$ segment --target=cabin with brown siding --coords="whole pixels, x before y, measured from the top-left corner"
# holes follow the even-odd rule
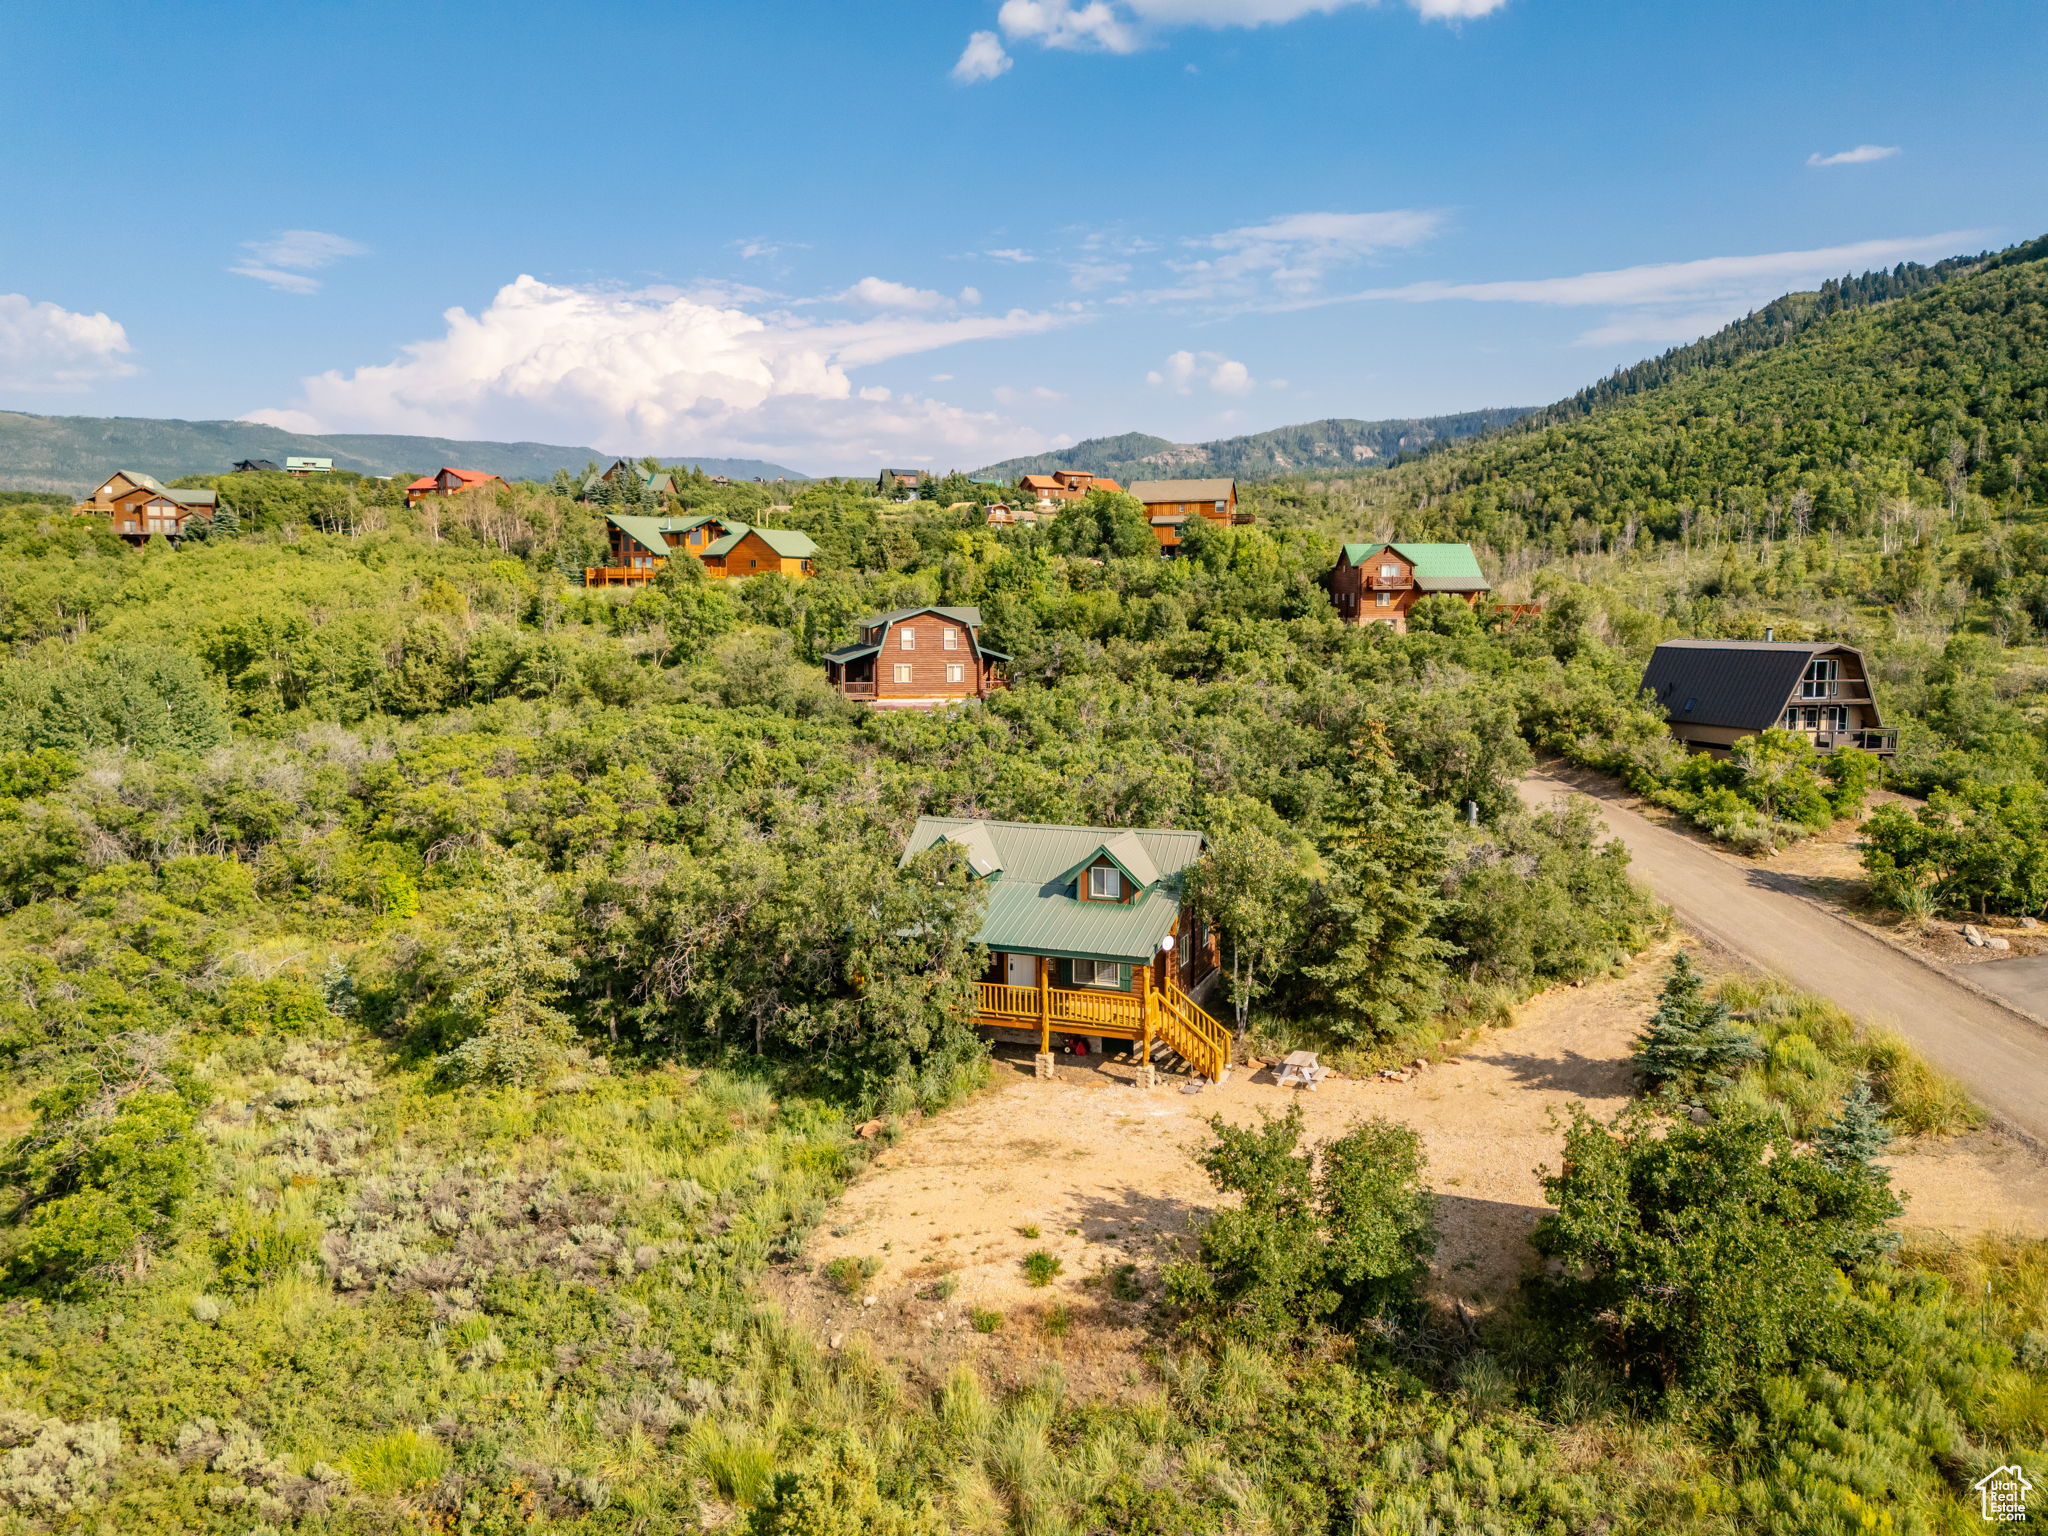
[[[500,477],[488,473],[443,466],[434,475],[420,477],[406,487],[406,506],[411,507],[431,497],[450,497],[493,486],[503,487],[505,483]]]
[[[1008,686],[1006,668],[1011,657],[981,644],[978,607],[910,607],[863,620],[858,641],[825,653],[828,683],[846,697],[882,708],[931,708],[972,698],[986,699],[991,692]]]
[[[613,513],[607,515],[608,565],[584,569],[586,586],[640,585],[653,579],[677,549],[702,561],[709,549],[741,525],[708,514],[669,519]]]
[[[1181,530],[1192,516],[1223,526],[1252,521],[1250,514],[1238,513],[1235,481],[1229,477],[1179,480],[1133,481],[1128,493],[1144,505],[1147,519],[1162,549],[1169,552],[1181,546]]]
[[[1474,607],[1492,590],[1469,544],[1401,543],[1360,543],[1344,545],[1326,583],[1339,616],[1348,624],[1388,624],[1398,633],[1406,633],[1408,611],[1426,595],[1449,594]]]
[[[113,475],[87,499],[73,506],[74,514],[108,516],[112,530],[125,541],[140,548],[154,536],[163,536],[174,544],[182,539],[192,516],[211,516],[218,507],[218,493],[210,489],[169,489],[147,474],[120,470]]]
[[[808,535],[794,530],[757,528],[734,522],[727,533],[707,546],[702,557],[706,574],[716,579],[743,578],[758,574],[779,574],[796,579],[809,579],[815,572],[818,547]]]
[[[939,846],[957,848],[970,878],[984,889],[984,918],[975,940],[989,950],[989,967],[977,988],[972,1022],[1002,1039],[1035,1044],[1040,1074],[1050,1074],[1056,1041],[1100,1051],[1106,1041],[1128,1042],[1143,1071],[1163,1056],[1202,1076],[1221,1081],[1230,1062],[1231,1034],[1195,1000],[1217,973],[1216,939],[1184,897],[1184,874],[1204,853],[1205,839],[1194,831],[1081,827],[942,817],[920,817],[905,848],[904,862]]]

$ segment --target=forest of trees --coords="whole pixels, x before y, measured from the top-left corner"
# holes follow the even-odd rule
[[[582,589],[604,527],[570,475],[407,509],[392,481],[222,476],[222,511],[182,545],[133,549],[53,503],[0,504],[0,1042],[9,1201],[0,1246],[0,1529],[279,1532],[744,1529],[752,1532],[1945,1531],[1970,1480],[2048,1432],[2048,1258],[2036,1244],[1902,1250],[1879,1154],[1890,1135],[1938,1135],[1974,1124],[1971,1107],[1895,1042],[1782,990],[1670,977],[1638,1057],[1641,1102],[1616,1124],[1574,1123],[1536,1242],[1552,1266],[1483,1328],[1446,1318],[1422,1294],[1434,1222],[1412,1133],[1374,1121],[1313,1149],[1294,1120],[1216,1131],[1200,1162],[1226,1200],[1154,1296],[1155,1372],[1116,1401],[1083,1401],[1056,1379],[920,1383],[759,1307],[762,1268],[791,1262],[873,1147],[853,1126],[941,1109],[984,1081],[986,1048],[962,1023],[980,895],[943,853],[897,866],[907,827],[926,812],[1205,831],[1195,895],[1222,933],[1226,1011],[1254,1047],[1311,1046],[1358,1070],[1424,1054],[1545,987],[1621,971],[1662,924],[1586,811],[1523,809],[1513,782],[1542,753],[1614,771],[1742,841],[1769,845],[1860,805],[1875,765],[1766,740],[1734,764],[1682,759],[1635,685],[1658,637],[1830,624],[1866,646],[1905,739],[1892,781],[1917,796],[1872,820],[1872,886],[1910,911],[2029,910],[2045,899],[2040,623],[2043,263],[2015,261],[1843,300],[1780,346],[1735,349],[1565,424],[1487,439],[1371,478],[1248,488],[1255,526],[1191,526],[1184,557],[1164,560],[1128,499],[1100,494],[1046,526],[990,530],[961,479],[903,504],[860,482],[677,487],[678,506],[806,530],[821,548],[817,578],[710,582],[686,559],[642,589]],[[825,686],[819,658],[870,611],[973,602],[1016,682],[986,703],[931,714],[862,712]],[[1321,582],[1343,535],[1470,537],[1506,590],[1544,603],[1524,621],[1428,600],[1405,635],[1339,624]]]

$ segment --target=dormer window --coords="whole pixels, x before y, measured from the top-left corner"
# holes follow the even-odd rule
[[[1089,896],[1091,900],[1121,901],[1123,897],[1123,875],[1118,869],[1110,865],[1095,865],[1089,869]]]

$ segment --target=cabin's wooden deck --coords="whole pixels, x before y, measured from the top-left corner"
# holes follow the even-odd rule
[[[1219,1081],[1231,1057],[1231,1034],[1175,984],[1153,987],[1149,970],[1138,969],[1138,990],[1127,993],[983,982],[978,985],[975,1023],[990,1027],[1037,1030],[1043,1051],[1049,1053],[1054,1033],[1136,1041],[1147,1059],[1153,1042],[1163,1042],[1201,1074]]]

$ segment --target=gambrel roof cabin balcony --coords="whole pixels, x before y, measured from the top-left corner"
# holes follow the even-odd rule
[[[210,489],[169,489],[147,474],[120,470],[113,475],[86,500],[73,507],[74,513],[109,516],[113,533],[138,548],[159,534],[175,544],[184,536],[188,520],[197,513],[211,516],[218,506],[218,493]]]
[[[1679,639],[1660,643],[1645,670],[1642,685],[1664,711],[1673,735],[1696,751],[1723,752],[1744,737],[1777,727],[1805,737],[1823,752],[1849,746],[1888,757],[1896,751],[1898,730],[1883,726],[1862,652],[1842,643]]]
[[[1003,1035],[1036,1039],[1042,1070],[1049,1069],[1055,1036],[1133,1042],[1140,1062],[1149,1065],[1163,1049],[1200,1074],[1220,1081],[1230,1061],[1231,1036],[1192,996],[1216,973],[1215,942],[1183,898],[1183,876],[1205,851],[1205,838],[1193,831],[1086,827],[924,816],[916,822],[903,861],[939,845],[955,844],[986,898],[985,916],[975,940],[990,950],[990,968],[977,987],[975,1024]]]
[[[1008,686],[1006,669],[1011,657],[981,644],[981,611],[973,606],[948,607],[929,606],[896,610],[862,620],[858,640],[825,653],[828,683],[845,697],[883,708],[931,708],[971,698],[987,698],[991,692]]]

